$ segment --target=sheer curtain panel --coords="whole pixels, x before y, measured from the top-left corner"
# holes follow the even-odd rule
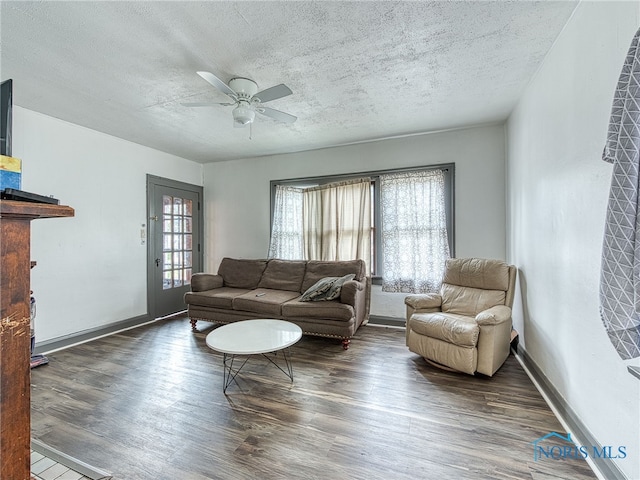
[[[383,292],[421,293],[437,292],[440,287],[444,271],[445,261],[450,255],[447,235],[445,203],[445,176],[442,170],[416,171],[380,175],[382,256]]]
[[[344,260],[363,259],[369,269],[371,261],[371,178],[363,178],[355,180],[333,183],[305,189],[303,195],[303,222],[305,253],[308,260]]]
[[[277,185],[275,194],[273,219],[271,237],[268,257],[281,259],[296,260],[304,259],[303,238],[303,190],[299,188]]]

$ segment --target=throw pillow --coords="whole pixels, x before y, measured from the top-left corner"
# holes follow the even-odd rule
[[[340,278],[338,277],[324,277],[318,281],[304,292],[299,301],[305,302],[310,301],[317,301],[323,298],[327,293],[330,289],[334,282]]]
[[[325,296],[324,296],[323,300],[333,300],[340,297],[342,285],[346,282],[354,279],[356,274],[348,274],[336,280],[331,286],[329,290]]]

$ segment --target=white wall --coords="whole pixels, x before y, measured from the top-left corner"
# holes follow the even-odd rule
[[[141,245],[140,236],[141,225],[146,223],[146,173],[202,186],[202,165],[31,111],[17,107],[14,111],[13,136],[13,155],[23,160],[22,190],[54,196],[75,209],[75,218],[35,220],[32,224],[31,257],[38,262],[31,275],[31,287],[37,300],[36,340],[40,342],[134,317],[147,314],[146,273],[146,246]]]
[[[207,164],[204,169],[205,197],[205,262],[206,270],[215,272],[223,256],[251,258],[265,258],[268,252],[270,220],[270,181],[284,179],[379,170],[404,167],[448,163],[456,163],[455,208],[456,242],[456,257],[475,256],[505,259],[505,153],[503,126],[484,126],[461,130],[423,135],[299,153]],[[373,314],[404,316],[403,295],[382,294],[385,298],[375,297],[372,306],[385,304],[384,312],[379,313],[372,309]]]
[[[583,2],[578,7],[508,121],[508,259],[519,267],[521,296],[516,303],[514,322],[521,335],[521,344],[601,445],[626,445],[630,456],[615,463],[631,479],[640,479],[640,381],[631,376],[609,342],[598,313],[598,287],[605,214],[612,167],[601,160],[613,95],[624,57],[640,20],[640,3]]]

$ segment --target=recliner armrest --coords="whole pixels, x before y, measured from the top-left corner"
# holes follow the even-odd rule
[[[475,318],[477,323],[481,326],[486,325],[495,325],[503,323],[510,320],[512,311],[510,307],[503,305],[497,305],[481,312],[477,314]]]
[[[196,292],[205,291],[217,288],[221,288],[224,284],[222,276],[214,274],[204,273],[197,273],[191,276],[191,291]]]
[[[417,311],[425,309],[432,309],[441,307],[442,303],[442,298],[440,294],[434,293],[430,293],[426,294],[410,295],[405,297],[404,301],[406,305]]]

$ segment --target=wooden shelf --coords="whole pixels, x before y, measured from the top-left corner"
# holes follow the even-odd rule
[[[34,219],[41,218],[49,218],[74,217],[74,209],[68,206],[62,205],[43,204],[39,203],[4,200],[0,200],[0,216],[10,216]]]
[[[76,213],[71,207],[65,206],[14,201],[0,200],[0,452],[0,478],[13,479],[30,479],[30,270],[33,264],[30,259],[30,224],[33,219],[71,217]]]

